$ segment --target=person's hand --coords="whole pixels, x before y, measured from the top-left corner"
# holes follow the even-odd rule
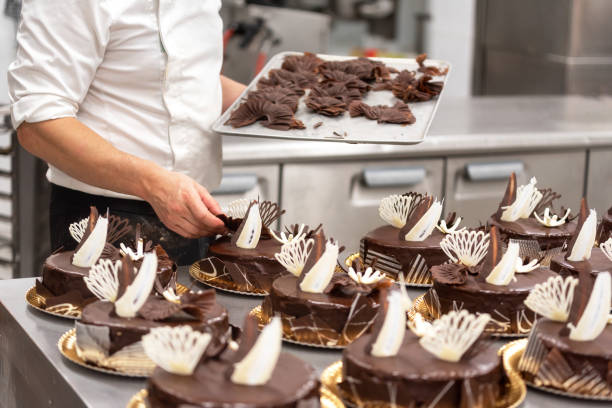
[[[171,230],[186,238],[196,238],[224,232],[224,223],[214,215],[223,213],[218,204],[206,189],[188,176],[178,173],[160,169],[154,177],[152,182],[146,183],[145,191],[142,198],[149,202],[164,225]]]

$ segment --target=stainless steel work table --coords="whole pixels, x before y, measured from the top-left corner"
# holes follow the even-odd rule
[[[25,407],[124,407],[131,397],[145,386],[145,380],[108,375],[80,367],[63,358],[57,347],[58,337],[74,326],[72,321],[47,315],[27,306],[24,293],[34,284],[34,278],[0,281],[0,408]],[[528,389],[525,407],[535,408],[584,407],[602,407],[611,405],[564,398]],[[341,352],[302,347],[283,343],[283,348],[310,363],[320,372],[324,367],[340,358]],[[248,311],[261,302],[261,298],[234,296],[218,292],[218,300],[229,310],[231,324],[240,325]],[[185,268],[180,268],[181,281],[186,284],[191,283]],[[413,290],[410,294],[414,297],[423,291]]]

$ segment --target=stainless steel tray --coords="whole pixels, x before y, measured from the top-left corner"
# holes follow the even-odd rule
[[[436,99],[426,102],[408,103],[416,119],[413,125],[381,124],[363,117],[350,118],[348,113],[338,117],[328,117],[310,112],[304,103],[309,91],[300,100],[296,117],[303,122],[306,128],[283,131],[266,128],[258,122],[241,128],[235,128],[224,124],[229,118],[230,114],[245,98],[249,91],[256,89],[256,85],[260,78],[266,76],[270,70],[281,67],[284,58],[288,55],[302,55],[297,52],[283,52],[274,56],[254,79],[243,93],[231,106],[213,125],[213,130],[218,133],[228,135],[294,140],[342,142],[350,143],[399,144],[416,144],[423,141],[431,124],[444,90]],[[362,100],[369,105],[393,105],[399,100],[389,91],[369,91]],[[415,70],[419,67],[415,59],[383,58],[371,58],[383,62],[388,66],[401,70],[407,69]],[[427,59],[425,62],[427,66],[448,67],[449,71],[446,76],[435,77],[436,80],[446,83],[450,71],[450,64],[444,61]],[[354,57],[317,54],[323,60],[346,60]],[[319,122],[323,124],[317,128],[313,127]]]

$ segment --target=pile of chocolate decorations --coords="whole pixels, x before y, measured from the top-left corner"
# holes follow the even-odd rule
[[[426,54],[419,55],[416,60],[419,66],[417,71],[404,70],[400,72],[382,62],[363,58],[359,58],[341,61],[325,61],[310,52],[302,55],[286,56],[280,69],[272,69],[267,76],[258,81],[256,90],[249,93],[246,99],[231,114],[226,124],[236,128],[247,126],[257,121],[266,127],[277,130],[304,129],[304,124],[295,117],[299,100],[306,93],[306,89],[310,90],[305,100],[307,108],[318,114],[332,117],[342,115],[347,111],[351,117],[363,116],[378,123],[413,124],[416,120],[407,103],[428,101],[439,96],[444,83],[433,80],[433,76],[445,76],[449,70],[425,65]],[[377,105],[372,107],[361,100],[368,91],[391,91],[399,101],[392,106]]]

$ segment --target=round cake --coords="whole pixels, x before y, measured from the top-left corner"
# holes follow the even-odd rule
[[[603,252],[600,248],[594,247],[591,252],[591,256],[589,260],[583,261],[570,261],[566,259],[567,252],[555,255],[551,260],[550,269],[564,277],[571,276],[577,277],[580,270],[584,270],[587,265],[587,262],[594,281],[597,274],[604,272],[612,272],[612,262]]]
[[[541,250],[562,247],[571,237],[576,227],[576,223],[566,223],[560,226],[551,228],[542,225],[534,218],[520,219],[513,222],[507,222],[499,220],[494,215],[489,220],[490,224],[498,227],[503,237],[503,241],[507,242],[511,239],[520,240],[536,240]]]
[[[371,407],[385,405],[420,408],[433,406],[441,408],[449,408],[473,406],[479,401],[479,407],[495,407],[498,398],[503,394],[506,381],[501,359],[493,342],[484,342],[477,348],[477,352],[467,353],[457,362],[444,361],[425,351],[419,343],[419,337],[407,330],[398,353],[391,357],[375,357],[369,353],[374,334],[368,334],[356,340],[344,350],[342,358],[342,381],[339,385],[344,397],[360,406]]]
[[[192,374],[188,376],[173,374],[157,367],[149,379],[147,387],[149,406],[153,408],[204,407],[235,408],[259,407],[263,408],[308,407],[316,407],[319,403],[319,384],[315,370],[295,356],[282,352],[270,379],[265,385],[251,386],[231,382],[228,374],[233,366],[233,360],[228,358],[232,351],[228,350],[219,357],[208,359],[200,363]]]

